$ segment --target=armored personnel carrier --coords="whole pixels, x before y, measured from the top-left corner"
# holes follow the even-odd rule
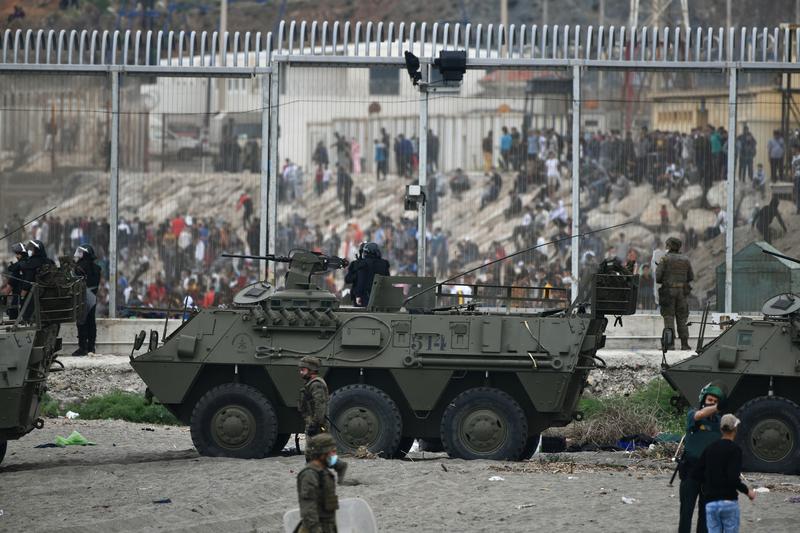
[[[664,364],[662,374],[679,395],[675,400],[695,404],[701,387],[713,381],[720,385],[727,395],[722,409],[726,412],[733,412],[742,420],[737,439],[743,451],[744,467],[751,471],[782,473],[800,472],[800,296],[788,293],[775,296],[764,303],[760,319],[744,318],[729,322],[721,335],[706,344],[702,344],[707,316],[705,312],[696,354],[672,366]],[[797,259],[770,252],[765,252],[799,263]]]
[[[542,429],[568,424],[576,415],[577,402],[591,370],[604,364],[595,354],[604,344],[607,315],[634,314],[639,279],[611,263],[603,264],[576,304],[536,312],[528,307],[552,305],[556,301],[518,295],[531,287],[472,286],[470,302],[458,302],[465,295],[448,294],[447,287],[430,277],[376,276],[367,307],[344,307],[333,294],[318,287],[314,277],[347,264],[340,258],[297,250],[288,257],[267,257],[271,261],[289,264],[283,288],[276,289],[263,282],[241,290],[230,308],[201,310],[160,344],[157,331],[151,331],[148,351],[130,362],[154,396],[190,428],[195,447],[204,455],[255,458],[283,449],[291,434],[304,431],[297,409],[301,383],[297,362],[305,355],[319,356],[331,394],[328,425],[344,454],[362,448],[389,458],[406,453],[415,439],[440,440],[450,457],[517,460],[531,455]],[[137,338],[137,350],[146,338],[142,331]]]
[[[47,266],[42,269],[27,298],[17,313],[11,313],[18,317],[13,320],[7,318],[6,312],[16,305],[6,296],[0,297],[0,359],[0,462],[4,457],[7,447],[7,441],[18,439],[34,429],[43,427],[44,421],[40,416],[40,405],[46,391],[46,379],[62,345],[59,335],[60,324],[74,321],[85,313],[86,288],[83,279],[74,277],[69,263],[62,263],[63,267]]]

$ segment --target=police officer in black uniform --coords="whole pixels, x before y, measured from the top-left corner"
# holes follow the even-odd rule
[[[26,244],[26,248],[29,258],[22,263],[21,268],[22,280],[20,294],[23,307],[26,299],[32,290],[32,284],[36,282],[37,275],[42,267],[55,264],[52,260],[48,258],[44,244],[39,240],[31,240]],[[25,310],[24,317],[25,321],[30,321],[34,311],[34,304],[32,301]]]
[[[85,279],[87,289],[95,298],[91,298],[87,292],[87,306],[86,315],[82,323],[77,324],[79,348],[71,355],[76,356],[84,356],[90,353],[94,353],[97,333],[95,315],[96,311],[96,297],[100,283],[101,269],[96,263],[96,255],[92,246],[87,244],[78,247],[74,255],[76,265],[74,270],[76,275]]]
[[[352,284],[351,291],[351,296],[354,306],[366,307],[369,301],[370,294],[374,278],[377,273],[385,276],[389,276],[389,262],[382,258],[380,249],[376,243],[372,242],[361,243],[359,250],[358,258],[349,265],[345,280],[346,283]]]
[[[28,256],[24,243],[16,243],[11,247],[17,261],[7,266],[7,271],[9,275],[8,283],[11,289],[11,296],[8,307],[7,312],[10,319],[14,320],[18,317],[21,301],[21,293],[23,281],[22,267]]]

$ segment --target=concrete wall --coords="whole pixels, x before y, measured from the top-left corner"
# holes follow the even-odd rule
[[[660,340],[663,323],[660,315],[646,314],[638,314],[633,316],[623,317],[623,327],[614,327],[614,317],[609,317],[606,348],[622,350],[660,349]],[[144,319],[98,319],[98,331],[97,348],[99,353],[110,354],[130,354],[134,337],[142,329],[149,333],[150,329],[156,329],[161,339],[164,329],[164,320]],[[74,326],[63,326],[61,332],[65,353],[71,353],[77,346],[76,330]],[[690,324],[691,345],[695,346],[701,317],[699,313],[690,315]],[[706,339],[710,339],[718,335],[720,331],[717,326],[709,324],[706,329]],[[180,325],[180,320],[173,319],[168,322],[168,334]],[[709,322],[713,321],[710,315]]]

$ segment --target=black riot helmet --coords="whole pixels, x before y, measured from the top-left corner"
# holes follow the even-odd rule
[[[372,242],[368,242],[362,244],[363,255],[370,257],[381,258],[381,252],[379,247],[376,243]]]
[[[46,258],[47,256],[44,244],[39,240],[29,240],[26,247],[28,252],[29,256],[34,257],[41,257]]]
[[[96,255],[92,245],[86,244],[78,247],[75,252],[74,256],[76,260],[79,260],[85,258],[92,260],[96,260]]]
[[[11,248],[13,253],[17,255],[27,255],[26,248],[24,244],[20,242],[18,243],[13,244]]]

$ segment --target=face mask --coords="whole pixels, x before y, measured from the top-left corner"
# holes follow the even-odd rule
[[[31,250],[27,250],[27,253],[28,257],[32,257],[33,255],[33,251]]]
[[[327,466],[332,467],[336,464],[338,460],[338,456],[334,454],[334,455],[329,456],[327,459]]]

